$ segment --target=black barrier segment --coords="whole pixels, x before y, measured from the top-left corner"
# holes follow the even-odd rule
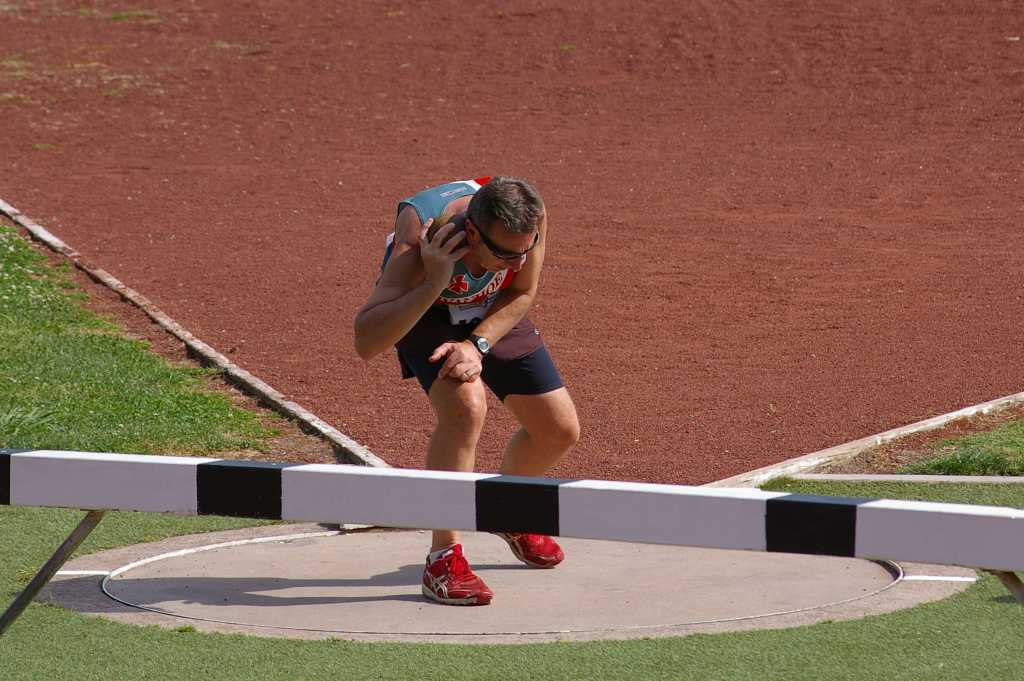
[[[558,536],[559,532],[559,508],[558,497],[560,485],[573,480],[510,476],[499,476],[476,481],[476,530],[481,531],[526,532]]]
[[[20,449],[0,448],[0,505],[9,505],[11,496],[10,456],[14,454],[36,451],[31,449]]]
[[[767,551],[851,557],[855,556],[856,518],[857,506],[871,500],[794,494],[767,500],[766,523]]]
[[[10,505],[10,452],[6,450],[0,450],[0,505]]]
[[[281,519],[281,470],[291,464],[244,461],[219,461],[199,464],[197,468],[197,503],[199,515],[212,515],[266,519]]]

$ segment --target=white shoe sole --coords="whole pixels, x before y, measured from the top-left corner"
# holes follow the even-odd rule
[[[447,605],[465,606],[480,605],[485,605],[490,603],[479,604],[477,597],[461,599],[447,598],[442,598],[432,591],[425,585],[421,585],[421,593],[427,598],[436,602]]]
[[[526,559],[519,550],[517,544],[506,539],[506,541],[515,557],[527,566],[539,569],[551,569],[557,566],[561,562],[548,565],[537,564]]]

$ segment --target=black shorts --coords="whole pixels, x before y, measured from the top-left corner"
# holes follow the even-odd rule
[[[502,401],[510,394],[529,395],[543,394],[565,386],[562,379],[536,328],[525,316],[508,334],[497,343],[483,360],[481,378],[491,391]],[[405,338],[396,345],[403,378],[415,377],[428,394],[445,360],[432,363],[427,359],[438,346],[447,341],[463,341],[471,335],[474,325],[453,325],[448,322],[446,310],[438,311],[432,308]]]

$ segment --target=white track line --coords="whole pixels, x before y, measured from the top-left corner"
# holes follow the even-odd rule
[[[303,533],[239,540],[220,543],[166,553],[133,562],[120,567],[110,572],[104,582],[104,591],[106,592],[105,586],[108,581],[132,569],[154,562],[171,558],[209,551],[223,548],[265,543],[288,541],[298,539],[339,535],[343,533],[336,531],[322,531],[324,532]]]

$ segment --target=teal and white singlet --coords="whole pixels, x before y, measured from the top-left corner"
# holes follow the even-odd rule
[[[461,260],[455,264],[451,280],[434,305],[447,310],[452,324],[466,324],[482,319],[497,297],[500,290],[510,285],[515,273],[507,269],[497,272],[485,271],[480,277],[474,277]],[[450,203],[463,196],[472,196],[481,186],[489,181],[490,176],[473,179],[457,181],[424,190],[399,202],[397,209],[399,214],[405,206],[413,206],[422,224],[430,220],[446,222],[452,215],[445,215],[444,210]],[[391,233],[387,238],[387,245],[384,260],[385,265],[393,250],[395,234]]]

